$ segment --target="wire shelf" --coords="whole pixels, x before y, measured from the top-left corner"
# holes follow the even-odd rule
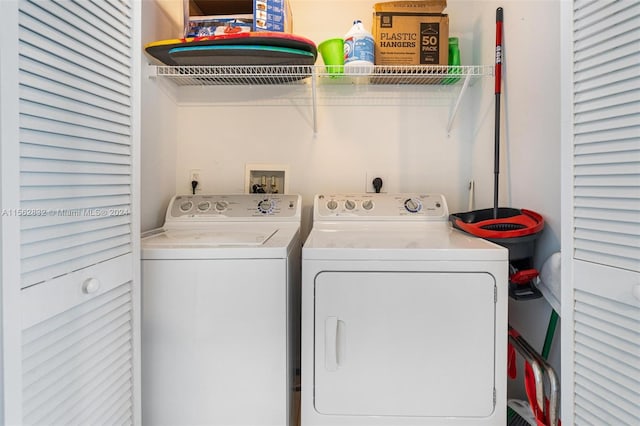
[[[304,79],[312,76],[314,71],[313,66],[299,66],[293,65],[291,66],[157,66],[156,71],[156,76],[170,79],[176,84],[181,86],[196,85],[249,85],[253,84],[266,85],[299,83]]]
[[[279,65],[245,66],[236,65],[200,66],[152,66],[149,76],[168,79],[178,86],[190,86],[195,87],[229,85],[297,85],[310,87],[313,122],[313,130],[317,133],[318,88],[322,86],[328,91],[332,86],[349,85],[364,87],[368,86],[415,85],[447,87],[460,86],[447,124],[447,132],[449,132],[463,96],[472,80],[481,77],[493,76],[495,68],[491,65],[454,66],[372,66],[341,69],[339,73],[332,73],[323,65]]]
[[[307,79],[317,79],[322,84],[408,84],[421,85],[425,84],[444,85],[456,84],[462,80],[493,75],[494,67],[489,65],[457,66],[383,66],[365,67],[356,67],[337,74],[328,72],[324,65],[286,65],[281,66],[156,66],[155,76],[169,79],[179,86],[208,85],[269,85],[292,84],[307,84]]]

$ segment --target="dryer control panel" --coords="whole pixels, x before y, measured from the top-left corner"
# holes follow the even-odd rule
[[[321,220],[394,220],[444,221],[448,221],[449,213],[445,197],[441,194],[425,194],[417,193],[395,194],[376,194],[366,193],[364,194],[317,194],[314,200],[314,221]]]
[[[233,220],[237,221],[268,220],[272,219],[277,221],[300,220],[301,210],[301,197],[297,195],[269,194],[232,194],[228,195],[177,195],[172,198],[167,211],[166,222],[195,221],[212,221]]]

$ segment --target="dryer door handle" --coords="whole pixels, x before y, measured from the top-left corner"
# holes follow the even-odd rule
[[[325,369],[328,371],[336,371],[338,367],[338,318],[332,316],[326,318],[325,323]]]

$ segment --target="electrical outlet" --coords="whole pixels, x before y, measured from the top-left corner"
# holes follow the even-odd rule
[[[380,191],[382,193],[386,193],[389,186],[388,178],[386,173],[372,172],[366,172],[365,183],[365,192],[370,193],[374,193],[376,192],[373,184],[373,180],[378,177],[382,179],[383,184]]]
[[[271,164],[246,164],[245,171],[245,193],[288,193],[288,166]]]
[[[202,177],[202,173],[200,169],[191,169],[189,173],[189,178],[188,185],[190,189],[191,187],[191,182],[193,181],[197,181],[198,183],[198,187],[197,185],[196,191],[202,191],[203,187]]]

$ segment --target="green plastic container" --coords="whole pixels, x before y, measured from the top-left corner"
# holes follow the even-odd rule
[[[448,62],[449,68],[447,74],[460,74],[460,69],[454,67],[458,67],[461,65],[459,44],[459,39],[456,37],[450,37],[448,40]],[[443,80],[443,84],[453,84],[460,80],[460,77],[456,77],[454,78],[446,78]]]

